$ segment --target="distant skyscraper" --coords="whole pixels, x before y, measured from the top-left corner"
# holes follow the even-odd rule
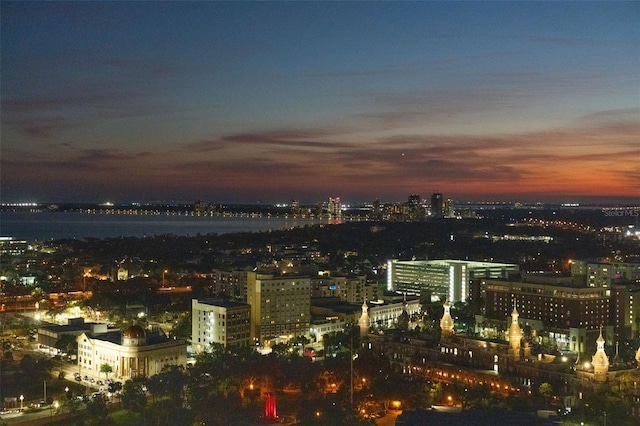
[[[444,209],[443,200],[443,194],[441,193],[433,193],[431,196],[431,215],[437,217],[441,217],[443,214],[443,207]]]
[[[420,204],[420,196],[417,194],[413,194],[408,196],[408,205],[412,207],[418,207]]]
[[[290,210],[292,215],[296,216],[300,214],[301,212],[299,201],[300,200],[295,199],[291,201],[291,203]]]
[[[406,212],[408,215],[408,219],[413,220],[419,220],[423,219],[424,215],[424,210],[422,206],[420,196],[417,194],[409,195],[408,200],[406,206]]]
[[[329,197],[328,200],[328,213],[332,219],[337,219],[341,218],[341,209],[340,198],[338,197]]]
[[[379,199],[376,198],[373,202],[372,214],[372,218],[376,220],[378,220],[382,218],[382,214],[381,207]]]
[[[445,201],[444,206],[444,210],[443,212],[445,217],[450,218],[456,217],[455,216],[454,204],[453,199],[449,198]]]

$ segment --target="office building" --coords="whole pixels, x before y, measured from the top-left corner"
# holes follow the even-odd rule
[[[251,327],[250,321],[251,305],[222,299],[192,299],[192,344],[194,352],[198,353],[211,350],[212,344],[219,344],[225,347],[230,346],[238,347],[249,346]]]
[[[300,276],[278,275],[255,272],[247,272],[247,302],[251,307],[251,341],[263,344],[267,341],[284,336],[297,336],[304,335],[309,331],[310,317],[310,301],[311,289],[310,278]]]
[[[436,217],[442,217],[444,209],[444,205],[443,194],[439,193],[433,193],[431,196],[431,216]]]
[[[387,290],[415,295],[419,295],[428,290],[434,299],[447,300],[453,303],[460,301],[468,301],[470,289],[469,285],[470,281],[476,278],[507,278],[512,274],[518,273],[519,269],[518,265],[513,264],[456,260],[437,260],[409,261],[389,260],[387,267]]]

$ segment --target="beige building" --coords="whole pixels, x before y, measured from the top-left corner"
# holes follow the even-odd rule
[[[371,285],[366,283],[366,276],[362,275],[348,276],[331,276],[327,274],[322,274],[324,275],[311,278],[312,297],[338,297],[342,300],[351,303],[359,303],[363,300],[377,300],[379,296],[379,289],[377,285]]]
[[[640,263],[607,262],[585,261],[578,260],[574,261],[570,261],[571,265],[571,274],[575,277],[581,277],[585,284],[589,287],[611,287],[612,284],[619,282],[632,282],[640,283]]]
[[[192,349],[197,353],[210,350],[211,344],[216,343],[225,346],[249,346],[250,342],[251,322],[250,324],[251,308],[249,304],[220,299],[192,299]]]
[[[310,297],[311,293],[310,278],[298,276],[278,275],[249,272],[247,278],[247,302],[251,307],[251,337],[253,342],[258,342],[262,344],[266,341],[282,336],[297,336],[304,335],[308,332],[310,323]]]
[[[91,331],[83,333],[77,338],[79,371],[81,375],[89,374],[98,377],[105,373],[100,373],[101,365],[108,364],[112,370],[112,376],[125,379],[152,376],[162,371],[163,367],[167,365],[186,366],[187,362],[187,345],[185,341],[169,339],[159,328],[151,329],[145,329],[137,325],[130,326],[124,331],[115,331],[107,330],[105,323],[92,327]]]

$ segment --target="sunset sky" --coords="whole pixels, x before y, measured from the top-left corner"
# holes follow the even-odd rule
[[[169,200],[229,202],[319,202],[338,195],[344,202],[403,201],[412,193],[426,197],[435,190],[458,200],[548,201],[579,201],[605,197],[640,203],[640,2],[19,2],[1,1],[1,13],[1,193],[1,202],[115,202]]]

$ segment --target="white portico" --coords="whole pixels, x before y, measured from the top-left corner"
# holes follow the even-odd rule
[[[101,365],[108,364],[116,377],[130,378],[156,375],[167,365],[186,366],[187,361],[186,342],[179,340],[171,340],[158,329],[146,330],[139,326],[133,325],[123,331],[108,331],[101,333],[83,333],[78,338],[78,359],[80,371],[84,371],[96,376],[100,375]]]

